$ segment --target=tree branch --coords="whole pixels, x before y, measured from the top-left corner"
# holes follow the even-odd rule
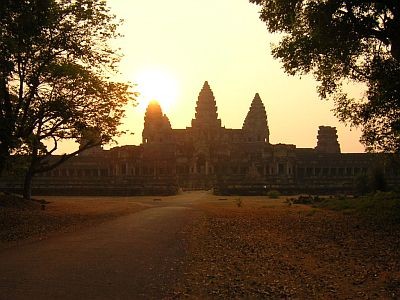
[[[93,143],[88,142],[85,146],[81,147],[77,150],[69,154],[63,154],[60,159],[56,162],[50,165],[42,166],[34,170],[34,174],[46,172],[51,170],[57,167],[62,164],[66,161],[84,151],[93,147],[101,145],[101,142]],[[49,153],[48,155],[46,155],[41,159],[42,161],[47,158],[51,156],[50,155]]]

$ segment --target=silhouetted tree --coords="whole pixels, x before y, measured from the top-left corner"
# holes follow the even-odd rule
[[[339,119],[352,125],[361,127],[363,132],[361,140],[369,150],[380,151],[399,151],[400,147],[400,1],[386,0],[324,0],[249,0],[262,7],[260,17],[266,24],[270,32],[282,34],[282,40],[272,51],[274,57],[281,60],[287,73],[292,75],[313,73],[319,84],[318,91],[321,98],[333,98],[336,105],[335,112]],[[343,89],[343,83],[362,83],[366,88],[366,92],[362,99],[351,99]]]
[[[118,127],[124,114],[123,106],[136,97],[130,90],[130,84],[115,82],[110,78],[117,72],[116,65],[121,57],[109,46],[110,40],[118,36],[117,29],[119,22],[110,12],[104,1],[96,0],[1,0],[0,6],[0,173],[4,168],[7,158],[13,153],[21,153],[29,156],[29,164],[25,180],[24,197],[30,198],[30,183],[35,173],[47,171],[88,148],[107,142],[114,136],[119,134]],[[63,155],[56,161],[46,159],[57,150],[60,140],[79,140],[88,130],[96,132],[96,138],[86,138],[84,145],[77,150]]]

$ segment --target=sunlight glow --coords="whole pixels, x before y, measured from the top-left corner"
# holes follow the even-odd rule
[[[170,112],[179,95],[178,96],[179,91],[178,82],[173,74],[165,70],[153,68],[151,69],[147,69],[140,72],[135,76],[134,75],[133,81],[138,84],[137,89],[141,95],[138,97],[139,105],[139,109],[145,110],[147,106],[150,101],[155,100],[159,102],[162,108],[164,113]]]

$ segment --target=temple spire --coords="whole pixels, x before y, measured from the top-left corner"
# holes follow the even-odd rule
[[[252,102],[248,113],[244,121],[242,129],[243,129],[246,135],[246,140],[254,142],[257,141],[261,141],[269,143],[269,131],[266,111],[260,96],[257,92]]]
[[[160,104],[157,101],[153,100],[148,104],[145,115],[144,120],[144,128],[142,134],[142,140],[143,144],[150,143],[171,142],[171,138],[172,130],[170,122],[168,118],[162,111]]]
[[[318,134],[317,139],[317,145],[315,148],[318,152],[327,153],[339,153],[341,152],[340,147],[340,145],[338,141],[337,131],[336,127],[326,126],[319,126]]]
[[[209,85],[208,81],[205,81],[201,90],[199,94],[198,99],[196,105],[196,110],[195,117],[192,121],[192,127],[211,128],[221,127],[221,121],[218,117],[217,108],[215,98],[211,89]]]

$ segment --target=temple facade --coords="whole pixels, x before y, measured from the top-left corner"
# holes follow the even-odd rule
[[[39,194],[79,194],[129,195],[142,194],[173,194],[182,189],[213,189],[215,193],[226,194],[263,194],[273,189],[284,193],[347,193],[355,191],[358,178],[365,176],[378,169],[383,173],[389,187],[400,184],[400,172],[388,154],[353,153],[341,153],[336,128],[328,126],[319,126],[315,148],[298,148],[294,145],[270,143],[267,113],[259,94],[255,94],[241,129],[230,129],[222,126],[218,114],[216,101],[208,82],[205,82],[199,94],[194,117],[191,122],[191,126],[184,129],[173,129],[168,118],[157,102],[152,102],[148,105],[144,118],[144,126],[141,145],[116,147],[106,151],[99,147],[86,151],[53,170],[39,175],[34,178],[33,192]],[[10,177],[3,184],[3,189],[18,189],[19,179]]]

